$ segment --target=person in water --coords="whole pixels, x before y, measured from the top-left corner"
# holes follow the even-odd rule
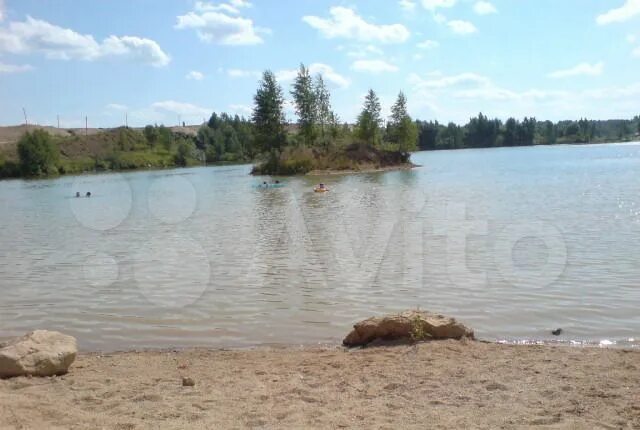
[[[87,198],[91,197],[91,192],[87,192],[86,195]]]
[[[80,196],[80,192],[76,192],[76,198],[79,198]]]

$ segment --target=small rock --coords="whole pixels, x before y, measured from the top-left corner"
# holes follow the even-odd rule
[[[183,377],[182,380],[182,386],[188,387],[192,387],[195,386],[195,380],[189,377]]]
[[[558,328],[554,330],[550,333],[555,336],[559,336],[562,332],[563,331],[562,328]]]
[[[20,376],[39,376],[44,377],[65,374],[76,357],[77,349],[76,338],[55,331],[37,330],[22,337],[7,341],[0,350],[0,378]]]

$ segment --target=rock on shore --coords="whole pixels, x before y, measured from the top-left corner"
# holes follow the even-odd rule
[[[473,330],[460,323],[453,318],[424,311],[410,310],[399,314],[370,318],[355,324],[353,330],[343,339],[343,344],[348,347],[363,346],[375,340],[393,341],[402,340],[430,340],[474,338]]]
[[[76,338],[55,331],[37,330],[22,337],[11,340],[4,344],[0,344],[0,378],[5,378],[19,376],[49,376],[65,374],[76,357],[77,351]]]

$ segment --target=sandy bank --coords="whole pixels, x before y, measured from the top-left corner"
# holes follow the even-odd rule
[[[493,428],[521,428],[534,427],[583,429],[604,428],[640,428],[640,352],[610,349],[539,346],[510,346],[473,342],[444,341],[411,346],[387,347],[347,351],[341,348],[271,349],[228,351],[134,352],[80,355],[68,375],[55,378],[18,378],[0,381],[0,428],[111,428],[115,429],[174,428]],[[182,387],[183,375],[195,379],[196,387]]]

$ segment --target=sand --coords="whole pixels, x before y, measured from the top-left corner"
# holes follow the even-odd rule
[[[0,428],[202,429],[209,428],[443,428],[493,428],[616,429],[640,428],[640,351],[550,346],[512,346],[466,341],[443,341],[410,346],[380,347],[349,351],[339,347],[238,350],[205,350],[133,352],[80,355],[67,375],[50,378],[17,378],[0,381]],[[195,387],[182,387],[182,376],[195,380]]]

